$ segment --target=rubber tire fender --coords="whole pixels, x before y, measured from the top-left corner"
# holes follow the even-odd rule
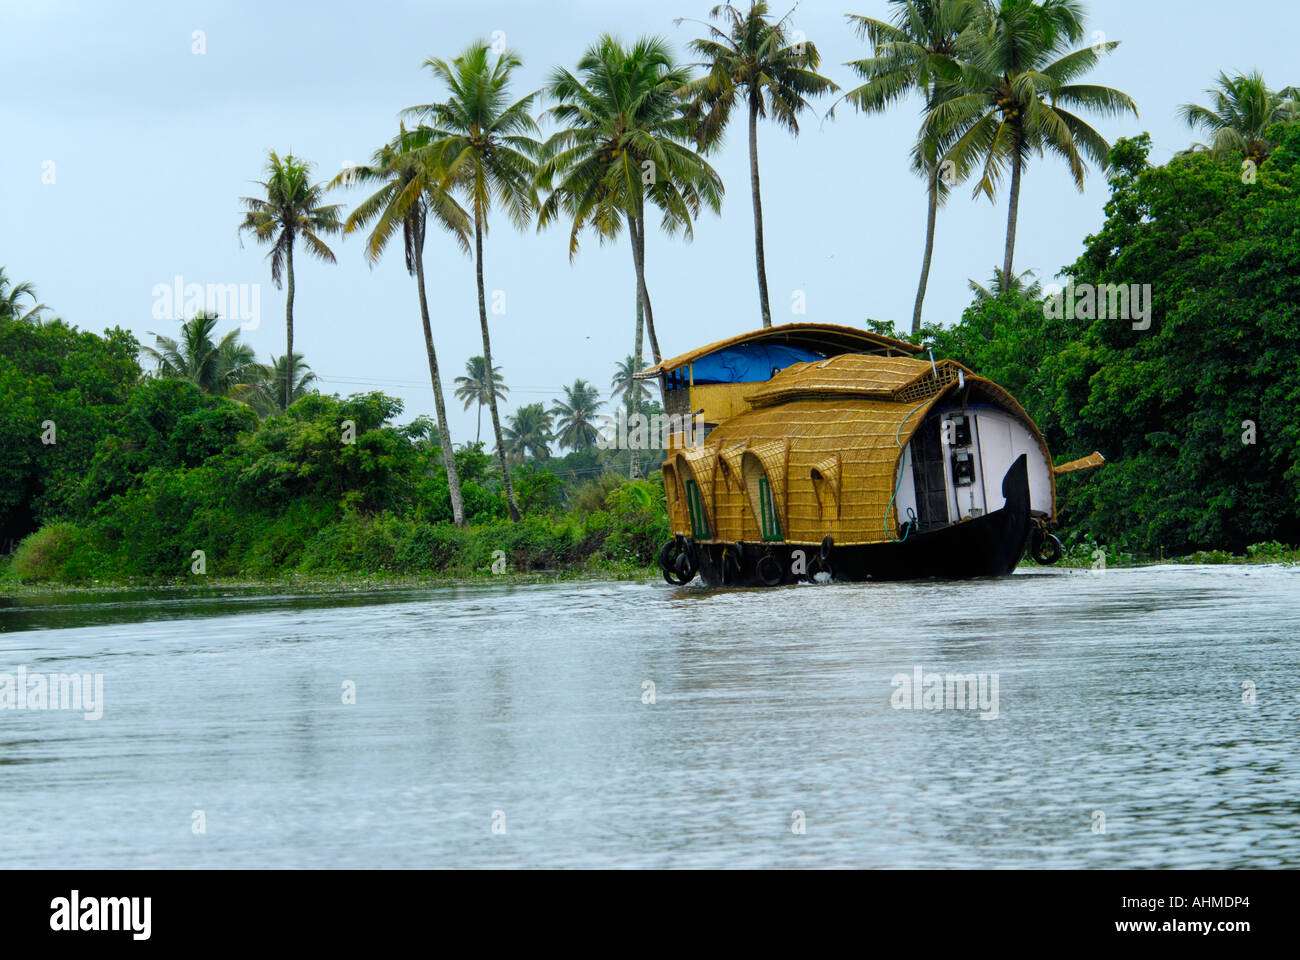
[[[673,568],[669,561],[669,551],[672,550],[676,543],[676,539],[670,539],[663,544],[658,553],[656,561],[661,570],[667,571]]]
[[[693,580],[697,572],[697,568],[688,551],[679,552],[675,565],[675,573],[679,581],[678,585],[684,586]]]
[[[1041,565],[1049,566],[1059,561],[1063,555],[1063,547],[1059,538],[1052,534],[1045,532],[1035,527],[1031,542],[1031,555],[1035,562]]]
[[[679,578],[678,566],[683,559],[687,559],[689,567],[689,560],[684,551],[673,552],[678,540],[674,538],[666,542],[661,548],[658,555],[658,562],[666,582],[674,586],[683,586],[690,578],[684,581]],[[695,570],[691,569],[691,579],[694,575]]]
[[[764,586],[772,587],[780,584],[783,578],[783,573],[780,563],[770,554],[766,554],[758,560],[755,569],[756,576]]]

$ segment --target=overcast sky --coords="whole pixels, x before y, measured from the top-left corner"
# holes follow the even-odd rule
[[[681,54],[700,28],[674,17],[706,17],[711,1],[632,3],[610,0],[318,3],[244,2],[0,0],[3,46],[0,261],[12,279],[35,281],[41,298],[67,321],[95,332],[119,324],[150,344],[149,330],[174,334],[177,324],[152,317],[158,284],[260,284],[261,326],[244,334],[262,358],[284,352],[283,293],[271,285],[265,249],[237,237],[241,196],[255,192],[269,148],[311,159],[324,180],[394,134],[400,109],[444,97],[422,63],[428,56],[451,58],[471,40],[501,31],[526,62],[516,79],[520,96],[537,88],[555,64],[570,66],[600,33],[663,35]],[[772,125],[759,132],[769,282],[774,323],[802,320],[860,325],[869,317],[908,326],[925,234],[925,186],[908,170],[908,150],[919,122],[915,100],[884,116],[861,116],[843,106],[826,122],[824,98],[797,140]],[[492,317],[493,349],[512,390],[507,407],[556,397],[562,385],[584,377],[607,394],[615,361],[631,352],[634,321],[632,257],[627,243],[586,244],[570,265],[565,228],[519,234],[498,215],[485,246],[486,289],[504,292],[505,314]],[[1294,64],[1300,6],[1292,0],[1226,6],[1206,0],[1091,0],[1088,30],[1122,42],[1089,79],[1130,93],[1141,117],[1096,121],[1107,139],[1151,131],[1158,163],[1197,138],[1175,118],[1179,103],[1200,101],[1219,70],[1261,70],[1273,88],[1300,83]],[[337,266],[297,257],[296,344],[331,393],[379,388],[406,401],[402,420],[433,411],[415,289],[396,248],[373,270],[364,261],[360,236],[334,239]],[[649,232],[646,274],[666,355],[759,326],[746,140],[739,124],[713,162],[728,186],[722,216],[704,215],[692,244]],[[1059,159],[1034,160],[1023,184],[1016,271],[1033,267],[1045,281],[1078,256],[1084,237],[1099,227],[1107,194],[1103,176],[1092,170],[1080,195]],[[962,187],[942,211],[925,317],[931,322],[953,323],[969,301],[968,278],[985,281],[1002,256],[1006,192],[993,205]],[[457,443],[472,439],[475,418],[450,397],[451,380],[481,348],[472,264],[445,235],[430,234],[425,254],[434,330]],[[822,71],[844,87],[854,81],[844,62],[867,54],[843,14],[887,15],[885,0],[803,0],[792,20],[822,52]],[[795,290],[806,296],[807,315],[792,316]],[[349,205],[361,196],[355,190],[335,196]],[[200,29],[206,52],[193,52]]]

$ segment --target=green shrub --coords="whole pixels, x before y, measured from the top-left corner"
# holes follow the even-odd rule
[[[1246,552],[1247,556],[1252,562],[1263,563],[1296,563],[1300,558],[1300,551],[1276,541],[1267,542],[1248,545]]]
[[[518,523],[498,522],[482,529],[481,542],[487,549],[490,558],[495,550],[504,551],[510,572],[550,570],[567,561],[573,545],[569,530],[549,518],[537,516],[526,516]]]
[[[64,568],[84,539],[84,533],[74,524],[66,522],[56,522],[45,526],[27,537],[19,545],[12,559],[12,571],[23,580],[38,581],[64,579]]]
[[[464,557],[471,538],[470,533],[449,523],[434,524],[419,524],[408,529],[398,548],[396,559],[398,568],[407,573],[417,573],[429,571],[445,571],[452,567]]]
[[[627,481],[612,472],[606,472],[574,485],[567,494],[566,501],[569,509],[582,514],[591,514],[604,510],[607,499],[611,492]]]
[[[611,490],[606,499],[606,507],[613,521],[601,553],[605,559],[619,564],[650,565],[663,542],[670,536],[661,474],[656,473],[651,480],[628,481]]]
[[[1227,551],[1221,550],[1196,551],[1181,558],[1178,562],[1190,564],[1204,564],[1211,565],[1230,564],[1240,562],[1240,558]]]

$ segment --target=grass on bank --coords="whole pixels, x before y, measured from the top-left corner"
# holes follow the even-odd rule
[[[1248,545],[1243,555],[1224,550],[1203,550],[1176,557],[1144,556],[1100,546],[1092,539],[1082,538],[1065,546],[1063,555],[1057,566],[1068,568],[1094,568],[1103,560],[1106,567],[1120,568],[1170,564],[1202,565],[1209,564],[1259,565],[1268,564],[1300,565],[1300,549],[1274,541]],[[1034,561],[1026,556],[1021,565],[1036,566]]]
[[[63,521],[49,523],[21,541],[11,557],[0,558],[0,584],[116,585],[375,583],[446,581],[486,578],[539,579],[590,576],[618,579],[653,575],[651,565],[657,549],[669,536],[661,489],[652,481],[614,481],[592,503],[579,503],[566,512],[529,515],[517,524],[498,517],[460,528],[448,522],[419,521],[386,511],[369,514],[350,510],[323,524],[312,511],[265,516],[242,513],[210,516],[189,528],[193,535],[170,539],[108,537],[99,526]],[[201,565],[194,551],[203,550]]]
[[[520,525],[505,522],[461,529],[447,524],[404,525],[389,518],[358,522],[326,531],[304,551],[303,562],[277,572],[197,574],[187,571],[174,577],[69,576],[85,570],[77,566],[82,532],[70,524],[49,525],[26,539],[12,556],[0,556],[0,588],[16,594],[105,590],[146,586],[209,588],[288,588],[306,593],[466,582],[525,584],[587,579],[616,580],[657,580],[658,570],[645,559],[652,547],[668,537],[666,520],[662,529],[611,530],[607,516],[580,518],[530,518]],[[1069,545],[1056,568],[1093,570],[1103,558],[1106,568],[1121,569],[1162,564],[1300,565],[1300,550],[1274,541],[1250,545],[1242,555],[1220,550],[1200,551],[1180,557],[1143,557],[1103,548],[1089,539]],[[1020,564],[1024,569],[1040,566],[1026,556]]]

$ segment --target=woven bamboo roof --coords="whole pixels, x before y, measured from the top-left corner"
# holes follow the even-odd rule
[[[910,355],[921,352],[921,347],[893,338],[857,328],[831,324],[791,323],[752,331],[706,345],[659,363],[636,374],[635,379],[649,379],[673,371],[715,351],[740,344],[770,341],[821,351],[829,355],[859,352],[877,353],[885,351]]]
[[[902,357],[886,357],[858,354],[845,354],[816,362],[795,364],[783,370],[751,394],[745,395],[745,400],[755,406],[765,406],[802,396],[835,395],[849,395],[890,400],[896,400],[898,393],[921,379],[933,376],[936,369],[929,361]]]

